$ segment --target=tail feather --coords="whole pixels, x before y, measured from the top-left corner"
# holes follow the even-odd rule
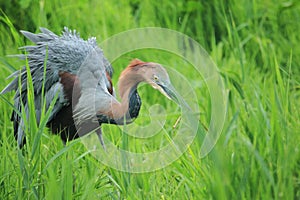
[[[1,95],[6,93],[17,89],[18,85],[18,79],[15,79],[5,87],[0,93]]]
[[[52,32],[47,29],[43,28],[41,28],[42,32],[43,33],[35,34],[27,31],[21,30],[20,32],[27,38],[31,41],[37,44],[37,43],[42,42],[46,42],[54,39],[58,37],[57,35],[56,35]]]
[[[40,41],[40,37],[39,39],[38,34],[36,34],[26,31],[21,30],[20,32],[27,38],[33,42],[36,43]]]
[[[57,38],[57,35],[48,29],[43,27],[40,27],[41,32],[52,37],[53,38]]]
[[[23,147],[26,142],[24,136],[25,136],[24,133],[24,122],[21,118],[20,121],[15,130],[15,137],[17,141],[18,146],[21,148]]]

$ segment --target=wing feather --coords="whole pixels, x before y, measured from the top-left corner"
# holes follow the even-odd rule
[[[63,88],[59,80],[59,72],[64,71],[73,74],[77,74],[80,69],[85,67],[83,64],[90,55],[96,56],[100,64],[97,66],[95,71],[99,71],[99,81],[106,82],[106,89],[111,86],[109,80],[105,77],[106,72],[111,77],[113,72],[112,68],[108,60],[104,57],[103,52],[97,45],[95,37],[84,41],[75,30],[72,31],[65,27],[61,36],[56,35],[51,31],[45,28],[40,28],[41,33],[36,34],[26,31],[20,31],[23,35],[35,44],[22,47],[21,49],[25,50],[26,54],[17,56],[22,59],[27,58],[32,78],[35,97],[35,99],[37,122],[39,122],[41,114],[41,94],[44,76],[44,70],[46,70],[45,85],[44,91],[45,91],[46,108],[48,109],[52,100],[57,93],[59,93],[59,100],[56,102],[51,114],[49,121],[53,119],[60,110],[65,106],[70,103],[64,96]],[[21,112],[21,99],[25,107],[26,116],[28,117],[27,94],[27,73],[24,66],[22,69],[13,73],[10,77],[14,77],[11,83],[2,90],[1,95],[16,89],[16,93],[14,99],[16,108]],[[12,121],[14,121],[14,132],[19,145],[22,147],[24,135],[24,120],[15,112],[12,113]],[[19,88],[19,79],[21,82],[21,88]]]

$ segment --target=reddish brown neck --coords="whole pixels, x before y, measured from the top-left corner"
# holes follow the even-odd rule
[[[113,102],[108,112],[103,114],[105,114],[114,119],[118,119],[123,117],[128,111],[132,111],[131,108],[129,110],[129,106],[134,107],[134,105],[133,104],[140,100],[137,94],[134,94],[133,99],[130,99],[133,92],[136,92],[137,87],[140,82],[144,81],[144,79],[141,71],[142,67],[145,63],[139,60],[135,59],[130,64],[121,74],[119,80],[118,85],[119,91],[119,95],[121,99],[121,102]],[[130,100],[138,100],[134,102],[130,102]]]
[[[97,113],[99,118],[101,116],[102,121],[108,121],[111,123],[123,124],[124,122],[129,123],[133,121],[133,119],[137,117],[140,108],[141,102],[136,90],[138,85],[142,80],[141,76],[137,75],[135,70],[129,69],[131,68],[126,68],[120,77],[119,82],[119,91],[121,102],[117,101],[113,98],[109,106],[107,106],[105,110],[101,110],[101,111]]]
[[[146,64],[146,63],[137,59],[135,59],[131,61],[131,62],[125,70],[121,73],[118,84],[120,98],[123,100],[123,99],[128,97],[129,93],[130,92],[132,88],[137,87],[138,84],[144,80],[141,70],[144,64]]]

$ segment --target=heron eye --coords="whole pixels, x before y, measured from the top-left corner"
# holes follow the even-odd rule
[[[157,81],[160,79],[155,75],[154,76],[154,80]]]

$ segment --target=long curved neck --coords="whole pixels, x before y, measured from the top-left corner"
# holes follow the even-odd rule
[[[139,83],[143,81],[143,80],[142,76],[138,73],[138,70],[135,70],[131,67],[127,67],[122,73],[119,79],[118,88],[119,86],[119,93],[121,100],[121,110],[123,111],[121,115],[123,116],[121,120],[123,121],[125,120],[127,124],[131,122],[138,116],[141,104],[141,100],[139,95],[137,92],[137,87]]]
[[[122,73],[119,79],[118,85],[119,91],[119,95],[122,102],[112,101],[109,110],[105,113],[98,115],[98,121],[102,123],[122,124],[126,123],[130,123],[138,116],[141,104],[141,99],[137,92],[137,87],[139,83],[143,81],[143,77],[137,72],[139,71],[131,67],[127,67]]]

